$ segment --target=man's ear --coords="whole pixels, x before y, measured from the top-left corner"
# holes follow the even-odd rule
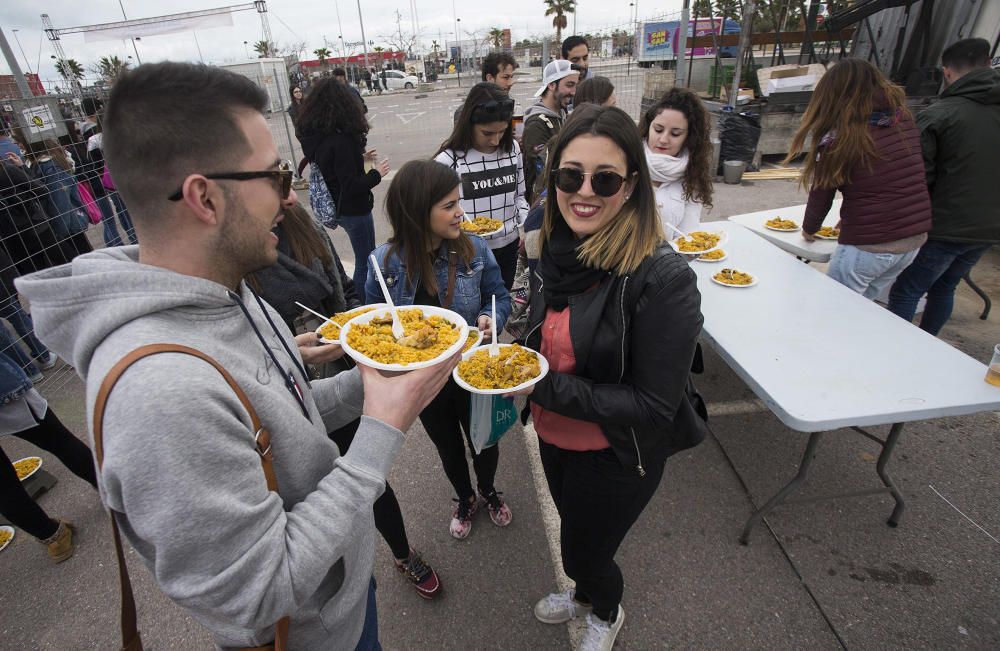
[[[202,222],[206,225],[217,225],[224,205],[224,197],[220,186],[201,175],[193,174],[185,178],[182,187],[182,202],[188,210],[197,220]]]

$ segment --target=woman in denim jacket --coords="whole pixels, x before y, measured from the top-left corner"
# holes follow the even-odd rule
[[[510,313],[511,303],[495,258],[483,239],[465,234],[460,228],[464,213],[459,202],[459,178],[451,168],[433,161],[410,161],[399,170],[387,193],[386,212],[393,229],[393,237],[373,252],[396,305],[434,305],[453,310],[484,332],[484,340],[490,336],[492,295],[496,297],[496,331],[502,329]],[[511,512],[494,485],[499,456],[498,445],[476,454],[469,438],[470,395],[450,380],[437,397],[420,415],[420,419],[437,450],[447,477],[456,491],[457,498],[450,525],[450,535],[463,540],[471,533],[472,518],[481,503],[472,485],[463,443],[463,436],[472,453],[479,494],[486,503],[493,523],[503,528],[511,521]],[[368,304],[384,301],[373,270],[369,269],[365,290]]]

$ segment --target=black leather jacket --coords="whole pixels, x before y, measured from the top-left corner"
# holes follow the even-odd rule
[[[704,408],[688,377],[703,322],[695,274],[685,260],[666,245],[660,246],[632,275],[610,275],[595,289],[570,298],[570,333],[576,361],[576,375],[551,372],[535,386],[529,400],[554,413],[599,424],[623,467],[634,467],[640,476],[645,474],[644,464],[662,463],[668,456],[702,442],[706,432]],[[541,276],[533,273],[529,323],[524,345],[539,351],[546,309]]]

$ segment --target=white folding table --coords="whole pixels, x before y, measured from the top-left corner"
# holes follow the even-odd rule
[[[986,366],[781,251],[740,225],[721,223],[728,234],[727,259],[717,263],[692,261],[702,296],[703,337],[780,420],[790,428],[810,435],[797,475],[748,519],[739,540],[745,545],[753,526],[791,494],[806,476],[822,433],[848,427],[879,443],[882,449],[875,467],[884,487],[815,498],[803,501],[889,492],[897,503],[887,523],[896,527],[904,508],[904,499],[885,470],[905,422],[1000,410],[1000,388],[985,383]],[[711,276],[723,268],[734,268],[753,274],[758,284],[747,288],[724,287],[712,282]],[[884,440],[861,428],[890,424],[889,434]]]
[[[837,244],[834,240],[817,239],[811,243],[803,238],[801,228],[793,232],[783,232],[769,229],[764,225],[767,220],[777,217],[793,220],[801,226],[805,217],[806,204],[731,216],[727,219],[746,228],[793,255],[806,262],[829,262]],[[984,302],[984,308],[980,316],[980,320],[986,320],[991,310],[991,298],[972,280],[970,271],[963,278],[969,286]],[[842,201],[838,196],[833,202],[830,210],[822,225],[835,227],[840,218],[840,209]],[[922,300],[918,312],[924,308]]]
[[[828,263],[838,243],[834,240],[826,240],[820,239],[810,242],[803,238],[801,228],[805,214],[806,204],[732,216],[728,220],[747,228],[780,248],[806,261]],[[764,225],[766,221],[776,217],[793,220],[801,227],[793,232],[782,232],[769,229]],[[834,200],[833,204],[823,223],[824,226],[836,226],[840,218],[839,214],[841,203],[839,198]]]

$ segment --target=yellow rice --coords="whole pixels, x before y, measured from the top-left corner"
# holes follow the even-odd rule
[[[458,375],[471,386],[481,389],[506,389],[515,387],[538,376],[541,371],[540,363],[535,353],[515,344],[501,347],[498,357],[489,357],[489,346],[483,346],[467,359],[458,364]]]
[[[19,479],[23,479],[36,470],[40,464],[40,460],[37,458],[30,458],[18,461],[13,464]]]
[[[379,363],[404,365],[432,360],[439,356],[459,339],[460,331],[453,323],[440,316],[424,317],[422,309],[416,308],[400,308],[398,312],[404,331],[404,336],[412,335],[426,326],[433,327],[437,332],[437,341],[427,348],[419,349],[397,343],[392,333],[391,323],[381,324],[368,323],[352,324],[347,335],[347,343],[356,351],[368,358]],[[385,315],[390,315],[387,309]]]
[[[469,233],[478,234],[491,233],[499,230],[502,226],[502,221],[492,218],[479,216],[474,218],[472,222],[465,220],[461,223],[461,229]]]
[[[3,548],[10,540],[14,534],[7,530],[0,530],[0,548]]]
[[[326,322],[320,327],[319,331],[323,338],[332,341],[338,341],[341,327],[352,318],[371,311],[376,308],[366,306],[357,308],[348,311],[335,314]]]

